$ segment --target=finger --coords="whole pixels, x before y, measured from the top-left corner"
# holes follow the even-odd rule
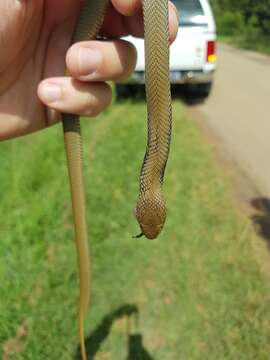
[[[176,39],[179,27],[180,14],[179,13],[175,5],[171,2],[169,2],[169,31],[170,43],[173,43],[175,40]]]
[[[142,0],[111,0],[112,3],[115,9],[120,13],[126,16],[130,16],[135,14],[139,9],[142,5]]]
[[[72,77],[82,81],[105,81],[109,80],[113,81],[127,79],[134,69],[136,64],[136,50],[133,45],[126,41],[120,40],[108,42],[93,41],[77,43],[70,48],[67,54],[66,62],[68,71],[69,71]]]
[[[96,83],[83,83],[71,78],[63,77],[61,78],[53,78],[42,81],[38,88],[38,95],[41,101],[50,108],[51,108],[59,112],[70,113],[87,116],[96,116],[110,104],[112,97],[112,92],[110,86],[104,82]]]
[[[126,28],[131,35],[138,37],[142,37],[144,36],[144,32],[143,17],[141,10],[138,14],[129,18],[125,16],[124,21]],[[172,2],[169,2],[168,9],[169,7],[169,40],[171,44],[175,39],[177,35],[179,23],[179,15],[177,10],[175,6]]]
[[[130,8],[127,1],[127,5],[123,5],[125,2],[125,0],[117,0],[117,5],[122,4],[118,10],[114,7],[111,6],[106,17],[102,30],[102,35],[113,38],[121,36],[132,35],[138,37],[143,37],[144,33],[143,18],[142,10],[141,6],[137,7],[138,2],[135,0],[135,4],[132,8],[137,10],[134,12],[128,13],[129,17],[121,15],[128,12],[124,11],[121,6]],[[170,40],[171,44],[176,38],[179,24],[179,15],[177,10],[174,4],[169,0],[169,20]],[[115,26],[111,27],[112,22]],[[141,5],[141,2],[138,3]]]

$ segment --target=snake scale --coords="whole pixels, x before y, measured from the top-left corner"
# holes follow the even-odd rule
[[[156,238],[162,229],[166,218],[166,208],[164,198],[161,191],[165,169],[169,153],[171,133],[171,101],[169,71],[169,36],[168,13],[168,0],[143,0],[145,44],[146,78],[146,93],[148,113],[148,137],[146,151],[140,175],[140,189],[135,214],[143,235],[150,239]],[[87,359],[84,337],[84,322],[90,298],[90,260],[87,237],[85,194],[83,174],[82,143],[79,116],[72,114],[63,114],[63,123],[64,137],[70,184],[79,270],[80,288],[79,320],[81,352],[83,360]],[[109,0],[85,0],[82,5],[77,24],[72,39],[72,43],[96,38],[104,19]]]

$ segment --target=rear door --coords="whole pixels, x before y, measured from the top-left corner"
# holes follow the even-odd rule
[[[179,33],[176,40],[171,47],[171,62],[170,66],[171,70],[198,70],[203,68],[206,60],[206,34],[208,31],[208,20],[200,1],[198,0],[173,0],[180,14],[180,26]]]

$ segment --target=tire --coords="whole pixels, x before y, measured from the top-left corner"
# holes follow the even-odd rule
[[[115,87],[116,93],[116,98],[119,99],[117,100],[126,99],[134,95],[134,85],[124,84],[117,83]]]
[[[199,95],[200,95],[205,98],[208,97],[211,91],[212,86],[212,82],[208,82],[210,83],[200,84],[198,84],[198,88],[197,90]]]
[[[187,85],[187,89],[186,87],[188,97],[204,99],[208,97],[211,91],[212,86],[212,82],[207,82],[209,83],[193,84]]]

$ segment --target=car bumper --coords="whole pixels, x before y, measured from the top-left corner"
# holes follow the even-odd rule
[[[178,71],[174,70],[170,72],[170,78],[171,84],[195,84],[208,83],[212,81],[213,79],[214,74],[214,70],[209,71],[205,72],[200,70],[182,71]],[[143,71],[135,71],[125,83],[134,84],[144,84],[145,82],[145,72]]]

